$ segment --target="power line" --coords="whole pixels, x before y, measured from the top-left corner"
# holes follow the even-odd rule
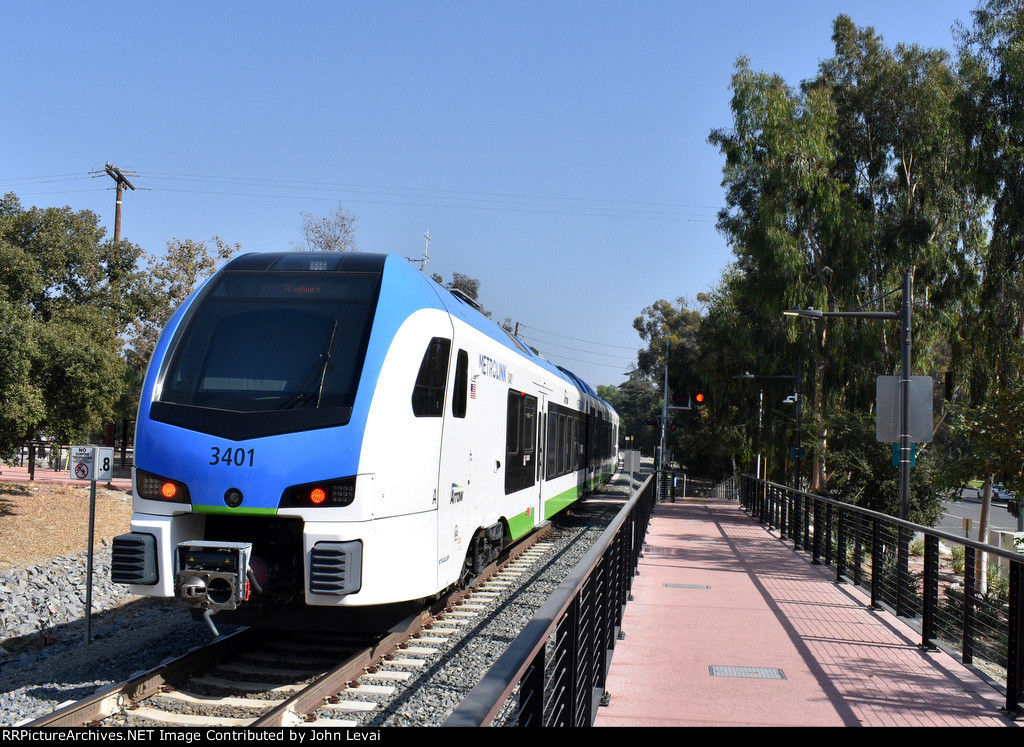
[[[619,360],[627,360],[632,362],[635,358],[605,353],[586,349],[567,346],[549,342],[542,341],[530,335],[526,335],[520,334],[520,336],[528,340],[532,339],[538,341],[542,345],[554,345],[562,349],[586,353]]]
[[[547,359],[554,363],[561,361],[571,360],[572,361],[586,364],[592,366],[597,366],[616,369],[621,371],[623,367],[622,365],[616,365],[601,363],[597,363],[585,360],[562,356],[552,356],[554,357]]]
[[[461,190],[451,190],[432,188],[380,185],[370,185],[328,182],[203,175],[194,175],[160,172],[152,172],[147,175],[153,178],[180,179],[194,181],[207,181],[272,186],[285,186],[291,188],[313,189],[376,190],[393,190],[424,193],[438,193],[446,195],[469,195],[473,198],[484,197],[496,197],[504,199],[522,199],[563,200],[576,202],[661,208],[684,209],[700,209],[719,210],[720,206],[651,202],[630,201],[568,196],[556,196]]]
[[[574,210],[569,206],[552,206],[552,209],[538,209],[544,206],[531,209],[520,207],[493,205],[463,205],[451,203],[419,202],[408,200],[378,200],[355,197],[346,197],[344,201],[348,204],[378,204],[473,210],[484,210],[552,215],[570,215],[627,219],[642,219],[687,222],[714,222],[709,219],[690,218],[667,215],[631,214],[627,212],[610,212],[583,208]],[[208,190],[154,188],[154,192],[197,194],[243,197],[253,197],[277,199],[329,200],[336,201],[338,197],[313,197],[306,195],[273,194],[246,192],[232,192]]]
[[[81,173],[75,173],[71,174],[65,174],[23,177],[15,177],[0,179],[1,183],[29,182],[32,183],[49,183],[61,181],[70,181],[91,179],[92,175]]]
[[[616,345],[573,337],[540,329],[526,324],[521,324],[520,326],[534,331],[553,336],[589,344],[626,350],[630,350],[636,353],[637,347]]]
[[[134,172],[132,176],[138,179],[255,188],[267,191],[174,189],[170,187],[154,187],[162,192],[277,199],[338,200],[343,197],[346,202],[530,213],[688,222],[715,222],[716,218],[697,211],[718,210],[716,206],[654,202],[643,202],[569,196],[555,196],[397,186],[352,184],[327,182],[154,172]],[[16,177],[0,181],[16,186],[89,178],[81,174],[60,174],[44,176]]]

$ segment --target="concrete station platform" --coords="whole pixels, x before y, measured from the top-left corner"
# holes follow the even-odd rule
[[[787,727],[895,726],[1016,726],[1003,712],[1004,695],[948,654],[922,650],[919,634],[890,612],[869,610],[869,597],[851,585],[836,585],[833,572],[817,565],[745,514],[734,500],[681,499],[656,506],[622,627],[625,638],[616,643],[607,686],[611,704],[599,709],[596,727],[776,726]]]

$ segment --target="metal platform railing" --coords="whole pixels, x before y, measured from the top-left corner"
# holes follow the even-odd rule
[[[650,475],[624,506],[611,525],[555,591],[479,683],[449,717],[443,726],[483,726],[497,724],[508,726],[593,726],[605,687],[609,666],[655,501],[656,479]]]
[[[894,612],[920,631],[923,649],[941,648],[990,681],[1005,688],[1005,710],[1012,715],[1018,714],[1024,689],[1024,555],[848,504],[744,475],[740,482],[740,505],[754,517],[793,543],[793,550],[809,553],[812,562],[835,568],[836,583],[850,582],[870,593],[870,606]]]

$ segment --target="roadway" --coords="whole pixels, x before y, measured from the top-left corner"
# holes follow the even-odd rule
[[[961,493],[962,501],[943,501],[944,514],[942,519],[935,528],[960,536],[964,536],[964,518],[972,520],[969,538],[976,540],[982,504],[978,489],[964,488]],[[1017,519],[1007,511],[1007,502],[1005,498],[992,501],[989,517],[989,529],[1010,532],[1017,532]]]

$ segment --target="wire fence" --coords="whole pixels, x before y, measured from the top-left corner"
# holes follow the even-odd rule
[[[853,583],[870,594],[870,605],[897,613],[921,633],[921,646],[926,649],[940,648],[960,658],[963,663],[1005,691],[1007,712],[1017,714],[1024,684],[1024,556],[1014,550],[998,548],[848,504],[744,475],[740,482],[740,503],[748,512],[792,542],[794,550],[810,554],[812,561],[834,568],[837,582]]]

